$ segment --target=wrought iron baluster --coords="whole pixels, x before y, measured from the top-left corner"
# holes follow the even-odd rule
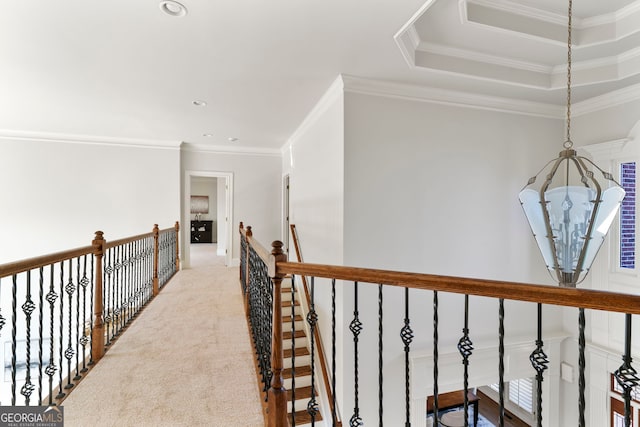
[[[438,308],[439,304],[438,297],[438,292],[434,290],[433,295],[433,356],[434,360],[433,371],[434,382],[433,389],[433,404],[434,424],[438,426],[439,420],[439,400],[438,381],[439,373],[438,364],[439,348],[438,343],[439,339],[438,332],[439,321],[438,316]]]
[[[350,324],[349,328],[353,335],[354,349],[354,412],[350,420],[350,426],[355,427],[362,426],[363,422],[359,412],[359,386],[358,382],[359,378],[358,363],[358,356],[359,358],[358,347],[359,335],[363,328],[362,323],[359,318],[358,301],[358,282],[354,282],[354,318]]]
[[[579,384],[579,415],[578,413],[579,421],[579,427],[584,427],[585,425],[585,368],[586,365],[585,360],[585,312],[584,308],[580,308],[579,311]]]
[[[50,338],[49,359],[49,363],[44,372],[49,376],[49,405],[53,405],[53,379],[57,370],[54,358],[54,314],[55,308],[54,306],[58,296],[55,291],[55,284],[54,265],[50,265],[50,284],[49,291],[46,296],[47,302],[49,303],[50,315],[49,322],[50,320],[50,328],[49,332]]]
[[[504,364],[504,299],[499,299],[499,427],[504,427],[504,422],[505,404],[504,399],[505,395],[504,378],[504,373],[505,369]]]
[[[333,398],[332,415],[333,425],[335,425],[337,420],[336,403],[336,286],[335,279],[331,279],[331,302],[332,324],[332,375],[331,382],[332,394]]]
[[[90,296],[89,311],[90,315],[89,328],[89,342],[90,346],[89,353],[89,361],[88,365],[91,366],[94,364],[93,357],[93,347],[94,345],[92,337],[93,337],[93,327],[94,295],[95,282],[94,269],[94,265],[95,261],[93,253],[91,256],[90,271]]]
[[[59,379],[58,385],[59,391],[55,399],[62,399],[66,394],[63,390],[63,373],[64,367],[63,363],[64,333],[64,286],[65,282],[64,273],[64,260],[59,263],[60,269],[60,277],[58,294],[60,298],[59,311],[59,341],[58,366],[60,367],[58,371]]]
[[[619,385],[622,387],[623,391],[625,411],[624,418],[625,427],[632,427],[632,413],[631,402],[633,389],[640,384],[640,379],[637,372],[632,366],[631,347],[632,336],[631,332],[632,328],[632,318],[631,314],[625,314],[625,353],[622,358],[624,363],[615,371],[614,375]]]
[[[79,371],[80,362],[79,358],[80,354],[79,348],[80,348],[80,294],[80,289],[78,286],[78,294],[76,297],[76,314],[75,318],[76,322],[75,349],[75,375],[73,379],[75,381],[79,381],[81,378]],[[76,258],[76,276],[79,286],[82,286],[81,268],[80,257]]]
[[[113,337],[117,337],[120,332],[120,318],[121,310],[120,312],[121,302],[122,264],[122,247],[121,245],[114,248],[116,258],[115,263],[115,275],[114,280],[113,293],[115,297],[114,304],[112,308],[113,312]]]
[[[311,397],[307,405],[307,411],[311,418],[311,423],[312,427],[315,427],[315,420],[319,409],[316,397],[315,386],[315,330],[318,318],[315,309],[315,277],[311,277],[310,296],[310,307],[306,318],[310,328],[310,336],[311,380]]]
[[[113,302],[113,295],[112,284],[114,272],[113,262],[114,250],[111,248],[106,251],[104,258],[105,260],[104,271],[106,278],[106,282],[103,286],[103,299],[104,303],[103,312],[103,317],[106,328],[106,338],[105,347],[110,346],[112,333],[112,315],[111,317]]]
[[[295,335],[296,331],[295,322],[295,292],[294,279],[292,276],[291,283],[291,304],[290,308],[291,310],[290,314],[291,320],[291,380],[292,378],[291,387],[291,425],[294,426],[296,425],[296,386],[295,375],[296,371],[295,358],[296,360],[295,353],[296,346],[295,343]]]
[[[11,406],[16,406],[16,374],[17,354],[16,356],[17,348],[17,276],[15,273],[13,276],[12,299],[12,348],[11,371],[12,384],[11,387]]]
[[[405,309],[404,325],[401,330],[400,336],[404,344],[405,368],[405,427],[411,427],[410,418],[410,374],[409,359],[410,345],[414,337],[410,324],[409,313],[409,288],[405,288],[405,293],[404,297]]]
[[[69,389],[73,387],[71,380],[71,361],[75,353],[73,347],[72,334],[73,312],[73,294],[75,291],[76,287],[73,281],[73,277],[72,260],[69,260],[69,280],[65,288],[66,293],[67,291],[69,305],[68,312],[68,345],[64,354],[67,361],[67,384],[64,389]]]
[[[87,308],[87,287],[91,282],[87,276],[87,255],[84,255],[83,260],[83,274],[80,283],[82,287],[83,304],[82,305],[82,321],[81,326],[82,330],[82,334],[79,340],[79,342],[82,347],[82,368],[80,372],[84,373],[88,370],[86,366],[86,347],[89,342],[89,339],[87,335],[87,322],[86,318]],[[80,300],[80,295],[78,295],[78,307]]]
[[[548,366],[549,362],[548,358],[544,352],[543,348],[542,331],[542,303],[537,303],[537,332],[536,349],[530,354],[530,361],[536,372],[536,388],[537,386],[536,395],[536,412],[537,426],[542,427],[542,389],[543,375]]]
[[[43,369],[44,365],[43,356],[43,352],[44,338],[43,333],[44,313],[43,315],[44,307],[44,267],[39,267],[39,330],[38,334],[39,338],[38,343],[38,406],[42,406],[43,392]]]
[[[383,285],[379,283],[378,288],[378,404],[379,426],[383,427]]]
[[[25,402],[25,406],[30,406],[30,397],[35,388],[31,381],[31,316],[36,307],[31,298],[31,276],[32,278],[31,269],[27,273],[26,295],[26,299],[24,303],[21,307],[25,316],[26,342],[26,350],[25,359],[26,367],[25,382],[20,391],[21,395],[24,396]]]
[[[464,316],[464,322],[463,335],[459,341],[457,347],[463,359],[463,367],[464,399],[465,427],[468,427],[469,423],[468,419],[469,417],[469,406],[468,393],[469,389],[468,378],[468,373],[469,359],[473,352],[473,344],[469,337],[469,327],[468,323],[469,319],[469,295],[465,293]],[[477,419],[477,414],[474,413],[474,419]]]

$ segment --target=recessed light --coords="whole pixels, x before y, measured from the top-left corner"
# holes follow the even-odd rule
[[[229,137],[228,140],[230,142],[237,142],[238,140],[238,138],[234,137]]]
[[[195,100],[191,102],[194,104],[192,105],[198,106],[202,106],[202,107],[207,105],[207,102],[203,100]]]
[[[160,2],[160,9],[165,13],[171,16],[177,17],[181,17],[187,15],[187,8],[182,4],[176,1],[172,0],[166,0]]]
[[[208,133],[204,133],[203,136],[206,137],[213,137],[213,134]]]

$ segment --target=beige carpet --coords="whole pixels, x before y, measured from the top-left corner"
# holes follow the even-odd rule
[[[222,257],[215,257],[215,245],[200,244],[191,246],[191,269],[180,271],[148,306],[115,343],[105,356],[63,403],[66,426],[195,426],[244,427],[263,426],[264,422],[238,278],[238,268],[224,268]]]

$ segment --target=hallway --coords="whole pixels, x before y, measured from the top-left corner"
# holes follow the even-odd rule
[[[258,427],[264,424],[248,331],[245,318],[237,268],[225,268],[223,258],[215,255],[216,244],[191,245],[191,268],[178,272],[107,352],[105,356],[62,404],[65,411],[65,426],[181,426]]]

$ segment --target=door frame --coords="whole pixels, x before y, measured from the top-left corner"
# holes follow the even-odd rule
[[[232,241],[233,231],[231,225],[233,222],[233,173],[220,171],[202,171],[186,170],[184,177],[184,192],[182,222],[184,224],[182,228],[182,263],[185,268],[190,268],[190,220],[191,216],[190,207],[191,183],[191,178],[200,177],[223,179],[225,182],[225,213],[226,229],[223,237],[226,245],[225,266],[231,266],[233,250]],[[222,237],[218,235],[218,241]]]

